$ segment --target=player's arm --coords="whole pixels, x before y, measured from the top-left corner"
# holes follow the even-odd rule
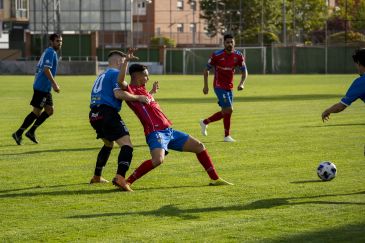
[[[152,95],[154,94],[157,93],[158,88],[159,90],[159,85],[158,81],[155,81],[153,84],[153,86],[151,90],[148,92]]]
[[[127,88],[128,84],[125,80],[127,69],[129,61],[133,60],[137,60],[139,58],[135,56],[134,57],[134,52],[138,49],[133,48],[129,48],[127,54],[127,55],[124,59],[123,63],[120,69],[120,71],[118,75],[118,83],[122,90],[124,90]]]
[[[60,88],[58,84],[55,80],[50,70],[50,67],[46,66],[45,66],[43,70],[43,71],[45,75],[48,79],[49,80],[50,80],[53,90],[58,93],[60,92]]]
[[[204,81],[203,92],[204,94],[208,94],[209,90],[208,83],[209,73],[209,69],[208,67],[204,69],[204,74],[203,72],[204,77]]]
[[[338,103],[337,103],[328,108],[323,112],[321,118],[322,116],[322,121],[324,122],[329,120],[329,117],[331,113],[338,113],[346,109],[347,107],[346,105],[340,102]]]
[[[146,103],[146,104],[150,102],[149,98],[147,96],[141,95],[135,95],[123,90],[119,89],[114,89],[114,94],[115,98],[120,99],[118,100],[133,101],[137,101],[142,103]]]
[[[241,73],[242,71],[241,78],[240,82],[237,88],[238,92],[239,91],[244,89],[245,82],[247,78],[248,74],[247,68],[245,62],[244,61],[241,67],[240,66]]]

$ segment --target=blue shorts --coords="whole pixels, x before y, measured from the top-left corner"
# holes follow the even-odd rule
[[[151,151],[157,148],[159,148],[164,149],[167,153],[168,149],[170,149],[178,151],[183,151],[183,147],[186,142],[189,138],[189,135],[183,132],[175,130],[171,128],[166,128],[166,129],[158,131],[157,131],[151,133],[146,136],[146,141]]]
[[[218,88],[215,88],[214,90],[218,99],[218,105],[223,108],[232,107],[233,103],[233,92],[230,90],[226,90]]]

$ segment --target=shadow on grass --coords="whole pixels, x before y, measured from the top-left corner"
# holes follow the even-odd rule
[[[88,183],[76,183],[72,184],[67,184],[59,185],[43,186],[39,186],[41,185],[30,187],[18,188],[14,189],[0,190],[0,193],[4,193],[20,191],[30,190],[37,189],[57,188],[59,188],[72,186],[89,185],[89,183]]]
[[[328,229],[309,232],[307,232],[290,236],[282,237],[278,239],[269,241],[267,242],[276,243],[282,243],[288,242],[286,243],[299,242],[309,242],[313,243],[316,242],[320,243],[327,242],[365,242],[365,233],[364,235],[365,227],[365,222],[361,222],[357,224],[348,224],[341,226]]]
[[[322,125],[318,125],[302,126],[304,128],[323,127],[338,127],[355,126],[365,126],[365,123],[355,123],[339,124],[330,124],[326,123]]]
[[[327,181],[323,181],[319,179],[315,180],[308,180],[294,181],[289,183],[297,184],[312,183],[324,183]]]
[[[235,96],[234,99],[235,102],[264,102],[271,101],[269,102],[282,101],[290,101],[313,100],[323,100],[327,99],[340,98],[342,95],[330,94],[299,94],[297,95],[282,95],[260,96]],[[215,97],[210,97],[208,98],[203,96],[200,98],[158,98],[157,100],[159,101],[173,103],[191,103],[195,104],[200,103],[213,103],[218,101]]]
[[[100,147],[90,148],[71,148],[57,149],[43,150],[29,151],[18,153],[14,153],[2,154],[5,155],[12,156],[12,155],[16,156],[14,155],[34,154],[43,153],[49,153],[68,152],[81,152],[95,150],[99,150],[101,149],[101,145]],[[143,147],[148,145],[144,145],[140,144],[142,145],[133,145],[133,147]],[[116,145],[114,149],[117,149]]]
[[[91,185],[88,183],[79,183],[77,184],[54,185],[52,186],[38,186],[23,188],[16,189],[12,189],[0,191],[0,198],[9,198],[26,197],[49,196],[81,195],[100,194],[104,194],[113,192],[116,193],[120,192],[121,193],[127,193],[121,191],[114,187],[111,187],[111,189],[104,189],[90,190],[96,187],[102,186],[106,185],[98,184]],[[88,189],[72,190],[47,191],[41,191],[41,189],[57,188],[73,186],[75,185],[84,185],[88,187]],[[180,186],[162,187],[158,188],[158,187],[153,188],[154,190],[161,189],[172,189],[183,188],[204,187],[208,187],[205,185],[197,185],[193,186],[189,185],[187,186]],[[8,192],[25,191],[27,190],[37,190],[35,191],[26,192],[18,193],[10,193]],[[139,191],[149,190],[148,188],[144,188]],[[110,185],[112,183],[107,183]]]
[[[331,201],[311,200],[314,199],[319,199],[327,197],[346,196],[365,194],[365,191],[356,192],[343,194],[334,194],[303,197],[275,198],[259,200],[253,202],[248,204],[241,204],[224,207],[223,206],[202,208],[181,209],[174,204],[170,205],[164,205],[158,209],[149,211],[129,212],[105,213],[97,214],[79,215],[68,217],[71,218],[83,218],[81,219],[90,218],[132,215],[152,216],[157,217],[176,217],[189,220],[199,218],[199,216],[194,214],[207,212],[224,211],[240,211],[247,210],[268,209],[281,206],[289,206],[306,204],[329,205],[358,205],[363,206],[365,203],[361,203],[340,201]],[[309,200],[305,201],[296,202],[291,200]]]

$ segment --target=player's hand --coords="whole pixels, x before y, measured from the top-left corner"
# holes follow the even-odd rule
[[[150,94],[154,94],[157,93],[158,89],[159,89],[159,85],[158,81],[155,81],[153,84],[153,86],[150,92]]]
[[[137,96],[139,97],[137,98],[139,102],[146,104],[149,104],[151,100],[146,96],[142,95],[139,95],[141,96]]]
[[[324,111],[321,116],[322,117],[322,121],[324,122],[329,120],[330,114],[329,112],[325,111]]]
[[[52,83],[52,87],[55,92],[59,93],[60,92],[60,88],[58,84]]]
[[[243,90],[244,89],[244,85],[242,84],[238,86],[237,89],[239,91]]]
[[[127,55],[125,60],[127,61],[136,60],[140,59],[138,57],[133,54],[137,51],[137,48],[129,48],[127,54]]]
[[[205,86],[204,85],[203,92],[205,95],[209,93],[209,88]]]

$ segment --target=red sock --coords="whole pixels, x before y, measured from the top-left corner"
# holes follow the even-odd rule
[[[131,184],[138,179],[150,171],[154,169],[154,164],[153,166],[152,160],[146,160],[128,177],[127,182]]]
[[[220,111],[219,111],[203,121],[203,123],[207,125],[208,124],[212,122],[218,121],[219,120],[223,118],[222,112]]]
[[[216,180],[219,178],[219,177],[215,169],[212,161],[207,151],[208,150],[205,150],[197,154],[196,155],[199,161],[206,171],[211,179]]]
[[[230,129],[231,121],[231,117],[232,113],[224,113],[223,116],[224,129],[225,137],[230,135]]]

